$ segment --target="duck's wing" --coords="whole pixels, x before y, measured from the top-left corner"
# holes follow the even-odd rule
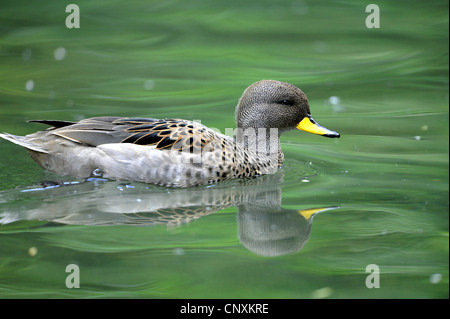
[[[187,151],[202,150],[206,145],[213,146],[214,142],[215,132],[199,123],[178,119],[131,118],[111,117],[97,117],[82,120],[78,122],[55,121],[49,120],[33,121],[54,126],[50,129],[50,133],[78,143],[93,146],[112,143],[128,143],[142,145],[151,145],[158,149],[170,149]]]

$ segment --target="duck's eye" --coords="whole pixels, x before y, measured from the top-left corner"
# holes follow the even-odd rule
[[[293,101],[288,99],[283,99],[285,100],[281,100],[277,102],[277,104],[288,105],[293,105]]]

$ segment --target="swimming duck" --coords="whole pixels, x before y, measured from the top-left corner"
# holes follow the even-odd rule
[[[35,161],[45,169],[58,174],[86,178],[93,175],[111,179],[144,182],[169,187],[187,187],[216,182],[221,180],[245,178],[274,173],[282,165],[284,158],[280,143],[281,134],[290,130],[297,129],[332,138],[341,137],[338,133],[321,126],[312,118],[307,97],[300,89],[291,84],[273,80],[262,80],[251,85],[245,90],[236,107],[235,116],[237,126],[233,131],[233,137],[219,133],[197,122],[180,119],[129,118],[107,116],[84,119],[78,122],[51,120],[37,120],[29,121],[51,125],[49,129],[24,136],[18,136],[6,133],[0,134],[1,137],[24,147]]]

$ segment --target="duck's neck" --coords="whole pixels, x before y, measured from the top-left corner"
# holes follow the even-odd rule
[[[248,128],[244,129],[239,127],[236,130],[236,142],[242,145],[247,152],[254,155],[259,162],[264,161],[269,161],[269,165],[273,167],[277,167],[282,165],[284,158],[284,154],[282,153],[280,141],[280,131],[276,128]]]

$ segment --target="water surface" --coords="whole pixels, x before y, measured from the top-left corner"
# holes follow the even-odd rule
[[[67,30],[65,4],[58,1],[33,2],[1,1],[0,15],[0,130],[21,136],[43,128],[28,119],[78,120],[93,116],[174,117],[190,119],[221,130],[234,126],[234,108],[245,87],[263,78],[291,82],[308,94],[313,116],[321,124],[342,134],[340,140],[332,140],[298,131],[286,133],[281,140],[287,163],[277,174],[253,180],[227,182],[184,190],[168,189],[144,184],[97,180],[84,181],[45,172],[35,164],[19,146],[0,140],[0,298],[448,298],[448,212],[449,208],[448,149],[448,1],[408,2],[380,1],[381,28],[367,29],[365,6],[358,2],[334,1],[168,1],[135,1],[77,1],[81,11],[81,28]],[[80,288],[66,288],[66,268],[70,263],[80,266]],[[380,288],[366,288],[366,267],[372,263],[380,267]]]

